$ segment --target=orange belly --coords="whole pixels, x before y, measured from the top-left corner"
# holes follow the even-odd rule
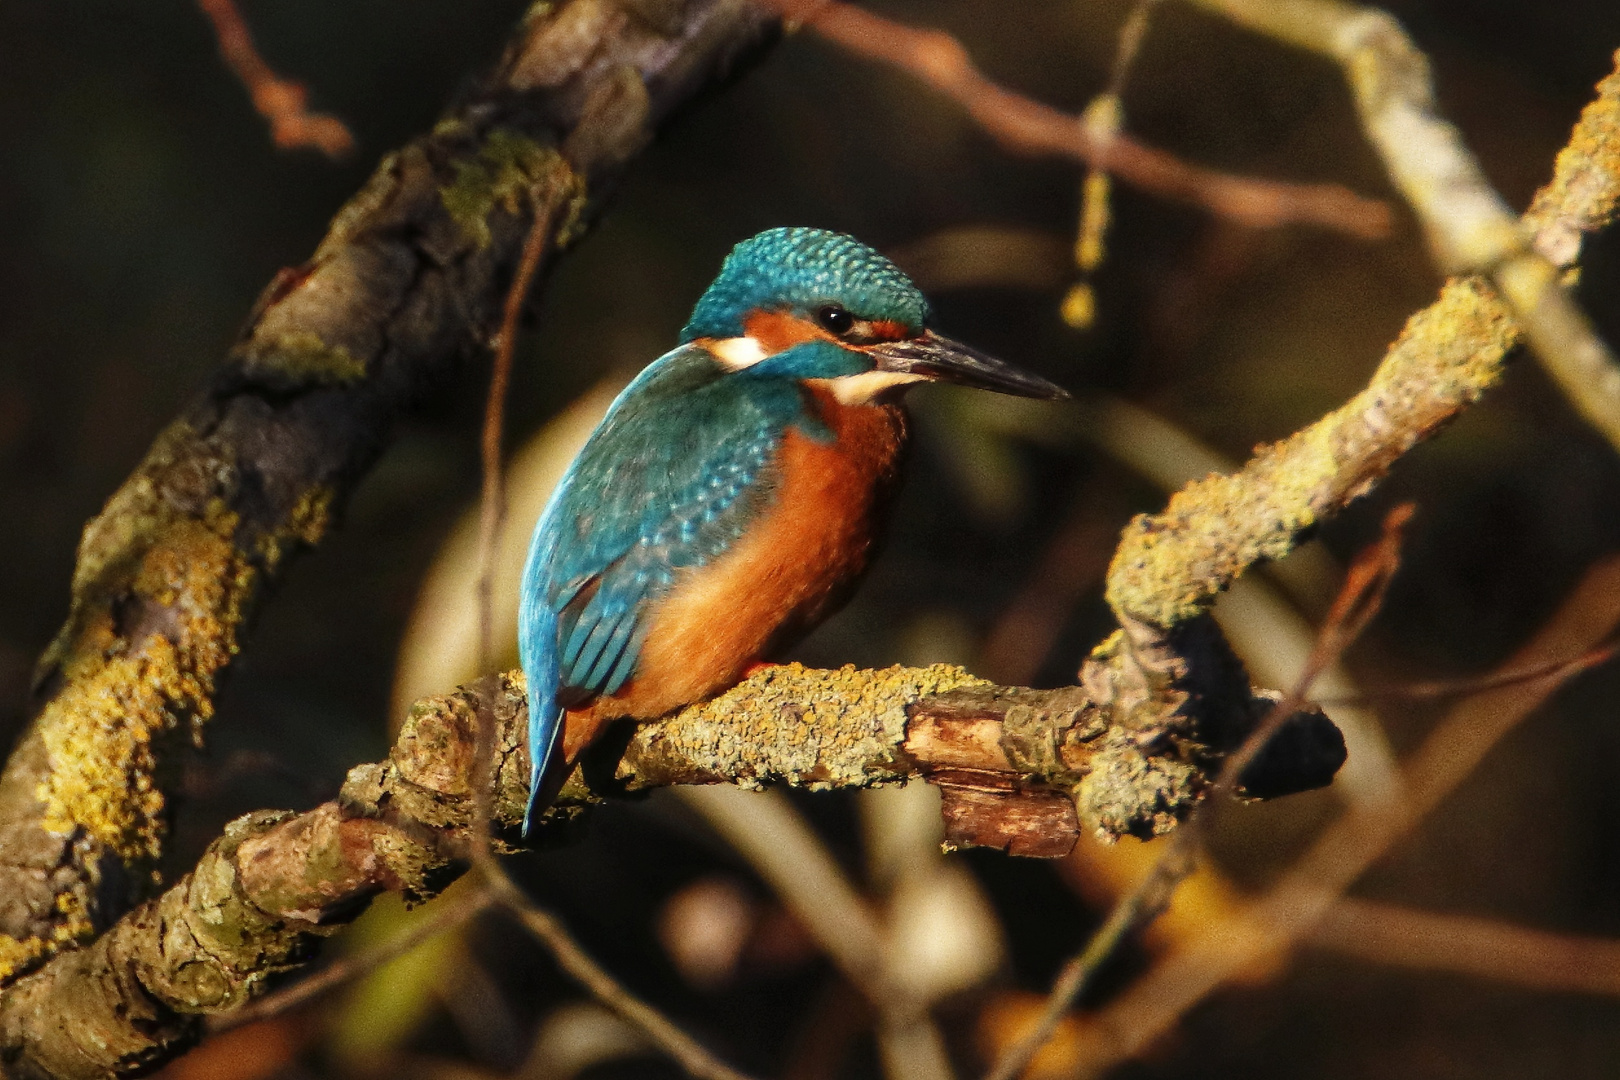
[[[621,717],[652,718],[714,695],[739,681],[751,665],[788,644],[839,606],[870,558],[882,505],[894,482],[906,434],[904,412],[891,404],[844,406],[816,390],[824,422],[835,432],[835,439],[822,443],[789,429],[776,458],[780,476],[775,502],[734,546],[710,565],[687,572],[648,613],[649,629],[633,678],[616,695],[601,697],[566,714],[562,753],[570,763],[609,721]]]

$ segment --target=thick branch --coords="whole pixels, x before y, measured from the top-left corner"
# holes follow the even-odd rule
[[[514,837],[529,793],[524,682],[516,671],[413,706],[388,761],[353,768],[337,800],[300,815],[264,811],[236,820],[183,880],[123,918],[89,947],[59,956],[12,986],[0,1011],[0,1054],[21,1077],[86,1078],[129,1072],[170,1056],[196,1036],[200,1017],[239,1009],[261,991],[270,977],[309,960],[314,943],[354,917],[381,890],[431,896],[461,871],[473,813],[475,738],[480,715],[495,725],[497,762],[493,804],[497,828]],[[948,836],[956,843],[987,843],[1019,853],[1059,855],[1073,845],[1080,826],[1071,792],[1079,778],[1106,771],[1115,800],[1096,823],[1108,836],[1150,825],[1174,803],[1196,801],[1219,750],[1176,737],[1186,770],[1167,769],[1151,739],[1137,742],[1129,760],[1102,719],[1107,705],[1079,688],[1044,691],[996,687],[954,668],[819,671],[790,665],[765,669],[717,700],[627,731],[616,745],[601,746],[571,779],[545,824],[551,831],[601,798],[667,784],[782,781],[812,788],[863,786],[921,776],[940,785],[946,794]],[[1247,775],[1251,795],[1279,795],[1328,783],[1344,756],[1338,733],[1319,712],[1303,713]]]
[[[244,612],[294,549],[322,538],[338,502],[384,446],[393,420],[491,332],[522,241],[537,210],[557,221],[548,248],[577,236],[587,210],[664,118],[768,36],[775,24],[742,0],[695,0],[641,8],[608,0],[575,0],[531,9],[495,70],[427,135],[386,158],[363,190],[341,210],[310,263],[281,273],[267,289],[212,388],[168,429],[82,537],[68,622],[40,665],[50,699],[12,756],[0,784],[0,978],[24,969],[63,942],[82,940],[123,911],[145,883],[161,846],[165,798],[156,769],[168,746],[210,717],[216,680],[235,653]]]
[[[1173,497],[1163,513],[1136,517],[1125,532],[1109,572],[1107,599],[1126,627],[1170,628],[1206,612],[1220,593],[1254,562],[1281,558],[1312,527],[1370,489],[1404,453],[1442,428],[1501,378],[1504,357],[1523,337],[1513,311],[1483,277],[1452,279],[1433,305],[1413,316],[1376,371],[1369,386],[1341,408],[1280,443],[1263,448],[1238,473],[1199,480]],[[1620,74],[1619,70],[1598,84],[1598,97],[1583,113],[1547,187],[1539,194],[1523,221],[1536,248],[1557,257],[1562,270],[1574,266],[1581,236],[1610,222],[1620,201]]]

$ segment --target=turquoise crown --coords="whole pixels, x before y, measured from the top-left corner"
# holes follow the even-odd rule
[[[932,317],[927,299],[901,270],[878,252],[849,236],[826,230],[802,227],[785,227],[768,230],[738,244],[725,260],[718,277],[702,295],[681,334],[681,343],[704,337],[724,338],[743,335],[742,318],[752,310],[787,310],[807,315],[825,304],[838,304],[859,318],[895,321],[919,333]]]

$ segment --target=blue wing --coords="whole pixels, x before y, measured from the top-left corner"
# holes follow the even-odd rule
[[[532,789],[524,830],[529,830],[544,776],[559,750],[563,708],[621,689],[633,676],[647,629],[647,609],[667,592],[681,570],[706,565],[732,545],[775,494],[771,462],[787,425],[805,418],[797,389],[727,376],[699,345],[686,345],[655,361],[618,397],[553,494],[535,530],[523,579],[519,631],[520,656],[528,681]]]

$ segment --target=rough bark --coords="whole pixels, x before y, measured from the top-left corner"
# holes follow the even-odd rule
[[[0,980],[26,970],[65,943],[81,942],[112,921],[150,886],[163,839],[166,798],[159,764],[172,747],[199,734],[212,712],[215,684],[237,650],[244,614],[290,553],[323,537],[342,498],[384,446],[394,420],[481,346],[495,325],[515,259],[538,207],[558,222],[551,248],[577,237],[592,207],[663,120],[772,35],[776,23],[740,0],[571,0],[532,7],[499,62],[428,134],[386,157],[363,189],[339,212],[310,262],[283,272],[268,286],[213,384],[159,438],[145,460],[83,533],[67,622],[41,662],[39,680],[47,700],[0,776]]]

